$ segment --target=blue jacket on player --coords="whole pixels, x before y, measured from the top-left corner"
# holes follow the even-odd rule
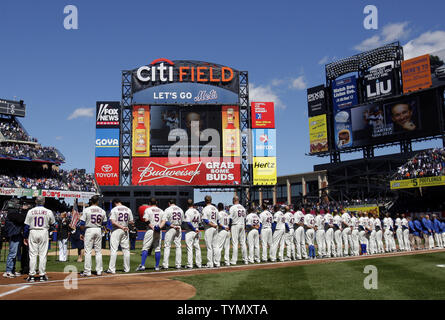
[[[430,220],[425,218],[422,219],[423,233],[429,236],[433,230],[432,224]]]
[[[409,232],[415,236],[420,236],[419,232],[416,229],[414,223],[414,221],[409,221],[408,224],[409,228]]]
[[[414,226],[416,230],[419,234],[419,237],[420,235],[423,231],[423,228],[421,222],[419,220],[415,220],[414,222]]]
[[[436,217],[432,222],[435,233],[441,233],[441,223]]]

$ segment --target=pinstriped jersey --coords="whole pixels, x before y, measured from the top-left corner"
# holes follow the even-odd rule
[[[38,206],[29,210],[27,213],[25,220],[25,224],[29,226],[30,230],[48,230],[50,226],[55,223],[55,218],[52,211],[42,206]]]
[[[102,225],[102,223],[107,221],[106,212],[101,208],[97,206],[93,205],[84,209],[81,217],[80,220],[85,222],[85,227],[88,228],[100,228]]]

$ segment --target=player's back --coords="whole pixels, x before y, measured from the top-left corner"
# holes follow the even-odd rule
[[[204,207],[202,211],[202,220],[208,220],[210,224],[211,223],[217,224],[218,218],[218,211],[216,207],[210,204]],[[205,224],[204,228],[209,228],[209,225]]]
[[[259,216],[263,228],[271,228],[273,220],[272,214],[267,210],[262,211]]]
[[[218,212],[218,219],[220,224],[227,227],[228,226],[230,221],[230,217],[228,213],[224,210]]]
[[[183,220],[184,220],[184,214],[183,210],[179,207],[175,205],[172,205],[167,208],[166,208],[164,212],[164,216],[163,220],[169,221],[172,224],[176,226],[180,226],[181,225]]]
[[[42,206],[39,206],[29,210],[25,219],[25,224],[28,224],[30,230],[48,230],[51,225],[55,223],[55,219],[52,211]]]
[[[85,227],[88,228],[100,228],[102,225],[102,223],[107,221],[106,214],[106,212],[101,208],[97,206],[93,205],[83,210],[83,212],[82,216],[80,220],[85,222]]]
[[[110,216],[110,220],[114,220],[117,223],[124,227],[128,227],[130,221],[134,221],[133,216],[131,209],[123,205],[121,205],[114,207],[111,211]],[[114,226],[113,225],[113,230],[119,229]]]
[[[232,205],[230,209],[230,217],[232,220],[232,225],[243,225],[245,224],[246,212],[245,208],[240,204],[234,204],[236,205]]]
[[[143,217],[146,222],[150,224],[154,227],[155,226],[159,226],[162,218],[164,214],[164,211],[158,207],[156,206],[151,206],[144,211],[144,215]]]

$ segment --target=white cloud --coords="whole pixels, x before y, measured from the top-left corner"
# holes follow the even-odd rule
[[[405,59],[408,59],[419,56],[424,54],[431,53],[444,49],[445,49],[445,31],[437,30],[439,31],[429,31],[422,34],[418,37],[411,40],[403,46],[404,48],[404,55]]]
[[[60,141],[61,140],[64,138],[61,136],[56,136],[55,139]]]
[[[95,116],[94,112],[94,108],[78,108],[74,110],[67,119],[70,120],[71,120],[82,117],[90,118]]]
[[[291,83],[290,88],[298,90],[303,90],[307,88],[307,84],[304,78],[304,76],[300,76],[296,78],[291,80]]]
[[[328,63],[329,61],[329,56],[325,56],[320,60],[319,60],[318,64],[320,65],[324,65]]]
[[[249,86],[249,97],[251,101],[264,102],[274,102],[275,107],[278,108],[285,109],[286,107],[282,102],[278,95],[271,86],[256,86],[252,83],[250,83]]]
[[[394,41],[399,40],[406,39],[410,33],[410,29],[407,28],[409,23],[407,22],[402,22],[400,23],[395,23],[389,24],[383,27],[382,31],[378,34],[364,40],[359,44],[354,47],[355,50],[362,51],[367,51],[376,48]]]

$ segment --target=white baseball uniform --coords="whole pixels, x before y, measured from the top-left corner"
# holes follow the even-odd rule
[[[368,218],[363,216],[359,218],[359,240],[361,245],[365,245],[367,248],[368,244],[368,239],[366,236],[367,232],[367,228]],[[362,252],[362,254],[366,254],[368,253]]]
[[[144,210],[143,220],[150,224],[144,236],[143,242],[142,251],[147,250],[151,250],[154,248],[155,253],[161,251],[161,230],[155,231],[154,227],[158,226],[159,227],[161,223],[161,220],[164,215],[164,211],[155,205],[154,205]]]
[[[294,237],[296,245],[297,253],[297,259],[307,258],[308,257],[306,247],[305,236],[304,223],[304,219],[305,215],[300,210],[296,212],[294,216],[295,222],[298,226],[294,232]]]
[[[377,253],[384,253],[383,236],[381,221],[379,218],[375,218],[374,223],[375,228],[376,232],[377,251]]]
[[[215,266],[215,257],[217,249],[217,242],[218,228],[210,226],[210,224],[204,223],[204,230],[205,228],[204,237],[207,249],[207,267],[211,268]],[[214,223],[217,227],[218,221],[218,211],[216,207],[210,204],[208,204],[203,208],[202,213],[202,220],[208,220],[209,223]]]
[[[330,213],[326,213],[324,217],[324,222],[325,238],[326,256],[328,257],[332,257],[333,251],[335,251],[334,235],[333,222],[334,221],[333,217]]]
[[[28,211],[25,220],[25,224],[29,226],[29,235],[28,239],[29,251],[29,275],[33,277],[36,273],[37,257],[39,255],[39,275],[43,277],[46,273],[46,268],[48,245],[49,238],[48,231],[51,225],[55,224],[55,218],[52,211],[42,206],[38,206]]]
[[[93,205],[84,209],[80,220],[85,223],[84,248],[85,252],[84,273],[87,275],[91,275],[91,268],[92,260],[91,255],[93,247],[95,251],[96,269],[97,274],[99,275],[103,272],[102,251],[101,253],[102,245],[102,228],[103,222],[106,222],[107,220],[106,212],[101,208],[97,206]]]
[[[342,224],[343,228],[342,233],[342,239],[344,247],[344,256],[348,256],[349,252],[349,248],[350,246],[349,242],[351,234],[351,226],[350,228],[351,222],[351,217],[349,213],[348,212],[344,212],[341,217],[342,219]]]
[[[185,217],[184,222],[192,224],[192,229],[187,223],[186,230],[185,239],[187,251],[187,267],[192,268],[193,266],[193,249],[195,249],[195,262],[197,267],[200,268],[202,265],[201,251],[200,244],[200,238],[199,225],[201,222],[201,213],[194,208],[189,208],[185,213]]]
[[[246,218],[247,237],[248,251],[248,259],[249,263],[260,262],[260,258],[259,237],[259,230],[254,227],[259,227],[260,223],[260,219],[256,213],[249,213]]]
[[[163,268],[167,269],[169,266],[170,249],[173,241],[175,245],[175,262],[176,268],[181,268],[182,254],[181,242],[182,238],[182,231],[181,226],[184,219],[184,214],[183,210],[179,207],[175,205],[171,205],[164,210],[162,221],[166,221],[166,232],[164,238],[164,245]]]
[[[333,225],[334,223],[334,236],[336,244],[336,250],[334,256],[336,257],[340,257],[343,255],[342,248],[342,220],[341,216],[337,214],[337,215],[334,216],[334,220]]]
[[[278,211],[274,213],[274,221],[276,224],[275,230],[273,233],[273,237],[272,241],[273,241],[271,252],[271,261],[275,263],[277,255],[278,247],[279,247],[278,257],[280,261],[284,261],[284,251],[285,237],[284,237],[286,230],[285,224],[285,220],[286,220],[283,212],[282,211]]]
[[[395,252],[396,250],[396,244],[395,239],[394,232],[392,232],[390,238],[391,251]],[[394,231],[394,221],[391,217],[390,219],[390,222],[392,230]]]
[[[215,258],[215,262],[219,267],[221,260],[222,251],[224,248],[224,261],[226,266],[230,266],[230,235],[231,235],[229,226],[230,222],[230,217],[228,213],[224,210],[218,213],[218,222],[220,226],[217,236],[217,246]]]
[[[326,243],[324,225],[325,221],[324,220],[324,216],[320,214],[317,214],[315,218],[315,225],[317,229],[316,232],[316,236],[315,236],[317,244],[318,250],[318,256],[321,258],[326,255]]]
[[[248,263],[247,249],[245,231],[245,225],[246,211],[244,207],[240,204],[236,204],[230,207],[229,214],[230,218],[232,221],[231,231],[232,241],[232,246],[233,248],[231,264],[234,265],[237,263],[238,255],[238,244],[240,243],[241,247],[242,257],[244,263]]]
[[[117,252],[120,244],[123,254],[123,258],[124,272],[130,272],[130,265],[129,234],[123,230],[113,225],[113,229],[111,233],[110,242],[110,258],[108,270],[113,273],[117,272],[116,271],[115,266],[116,264]],[[129,223],[134,221],[133,215],[131,210],[127,206],[122,205],[112,208],[109,219],[120,225],[125,228],[128,228]]]
[[[396,233],[398,243],[400,251],[404,251],[405,249],[403,238],[402,221],[398,216],[395,221]]]
[[[385,250],[386,252],[390,252],[392,249],[391,241],[391,237],[393,237],[393,234],[390,228],[391,228],[392,224],[392,219],[388,217],[385,217],[383,220],[384,233],[385,245]]]
[[[402,231],[403,237],[404,247],[406,251],[411,251],[411,245],[409,239],[409,224],[407,219],[405,218],[403,218],[401,222],[402,224]]]
[[[306,228],[305,233],[305,239],[308,246],[312,246],[314,245],[315,233],[314,226],[315,228],[315,218],[313,214],[309,213],[307,213],[304,218],[304,224]]]
[[[269,245],[269,254],[271,253],[272,243],[273,245],[272,236],[272,227],[273,217],[271,213],[268,210],[262,211],[259,216],[261,225],[262,223],[261,231],[262,253],[262,262],[266,262],[268,258],[267,252],[267,248]]]
[[[371,217],[370,219],[369,217],[368,224],[369,228],[371,231],[369,239],[369,254],[376,254],[377,252],[377,242],[375,226],[375,218]]]
[[[295,222],[294,213],[293,213],[289,211],[285,213],[285,221],[289,227],[289,231],[285,233],[285,242],[287,250],[286,253],[287,251],[286,259],[289,260],[295,260],[295,254],[294,233],[294,226]]]
[[[351,236],[351,251],[353,256],[359,256],[360,249],[359,242],[359,232],[358,227],[359,229],[359,220],[356,216],[352,216],[351,219],[351,229],[352,227]]]

